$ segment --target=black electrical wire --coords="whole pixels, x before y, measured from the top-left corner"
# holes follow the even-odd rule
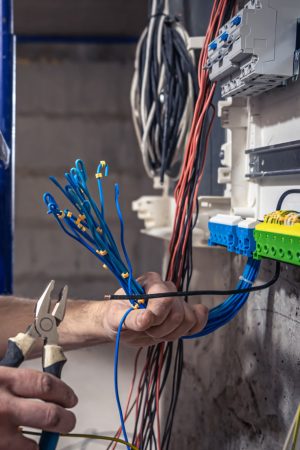
[[[188,42],[188,37],[187,33],[176,17],[171,17],[166,1],[151,0],[149,23],[143,34],[137,47],[135,67],[135,74],[133,79],[131,100],[135,129],[141,148],[144,163],[147,173],[151,176],[159,176],[162,182],[165,174],[176,178],[179,173],[185,140],[191,120],[191,114],[198,92],[196,68],[194,62],[193,52],[187,48]]]
[[[291,189],[286,191],[280,196],[280,197],[277,203],[277,206],[276,209],[281,211],[283,202],[287,196],[294,194],[300,194],[300,189]]]
[[[164,298],[189,297],[196,296],[206,296],[211,295],[218,296],[239,294],[258,291],[266,289],[273,285],[278,280],[280,273],[280,263],[277,261],[274,275],[271,280],[265,283],[260,285],[242,289],[216,290],[195,290],[172,292],[164,292],[152,294],[134,295],[130,296],[124,295],[106,295],[105,298],[111,300],[127,300],[131,299],[133,300],[144,299],[146,300]]]

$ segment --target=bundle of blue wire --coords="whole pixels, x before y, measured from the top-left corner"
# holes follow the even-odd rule
[[[185,336],[181,339],[193,339],[207,335],[215,331],[229,322],[234,318],[247,301],[249,296],[249,292],[247,293],[240,293],[229,296],[224,302],[210,310],[207,323],[204,329],[199,333],[188,336]],[[260,268],[260,261],[248,258],[244,271],[236,288],[237,290],[251,287],[253,283],[256,279]]]
[[[48,214],[52,215],[65,233],[87,248],[94,255],[113,273],[128,296],[144,294],[144,290],[134,278],[131,263],[125,246],[124,229],[124,223],[119,201],[119,186],[115,183],[115,203],[120,225],[120,240],[123,253],[123,259],[105,218],[105,206],[102,181],[108,174],[108,167],[103,160],[99,163],[96,174],[99,193],[99,206],[92,197],[87,184],[88,178],[85,166],[82,160],[77,160],[69,173],[65,173],[66,185],[62,186],[53,176],[49,178],[71,203],[77,212],[76,215],[68,209],[61,209],[53,196],[49,193],[44,193],[44,201],[48,208]],[[182,339],[192,339],[208,335],[226,324],[234,318],[247,301],[250,293],[239,293],[230,296],[221,304],[213,308],[209,312],[207,324],[201,332],[188,336],[183,336]],[[147,302],[142,300],[130,300],[131,306],[126,312],[121,320],[117,331],[114,364],[114,378],[115,392],[124,439],[128,441],[119,395],[118,384],[118,360],[121,331],[128,314],[134,309],[147,307]],[[257,277],[261,262],[249,257],[245,268],[236,289],[242,289],[250,287]]]
[[[103,176],[108,176],[108,167],[103,160],[98,166],[96,176],[99,193],[99,207],[90,194],[87,183],[88,179],[84,162],[78,159],[69,173],[65,173],[66,185],[62,186],[54,176],[49,178],[71,203],[77,212],[76,214],[68,209],[61,209],[53,196],[49,193],[44,193],[44,201],[48,208],[48,214],[52,215],[66,234],[84,246],[102,262],[105,268],[110,269],[117,279],[127,295],[138,294],[143,294],[144,290],[134,278],[131,263],[126,249],[124,235],[124,223],[119,202],[119,186],[115,183],[115,204],[120,223],[120,238],[123,255],[123,259],[113,236],[105,219],[105,207],[102,182]],[[120,322],[117,333],[114,360],[114,382],[116,399],[124,438],[128,443],[127,434],[119,395],[118,382],[118,365],[121,330],[127,317],[132,310],[139,308],[145,308],[147,304],[144,300],[130,300],[132,306],[127,310]]]

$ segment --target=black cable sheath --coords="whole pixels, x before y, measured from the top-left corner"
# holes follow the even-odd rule
[[[277,207],[276,208],[277,210],[281,210],[283,202],[287,196],[294,194],[300,194],[300,189],[291,189],[286,191],[285,191],[280,197],[277,203]]]
[[[143,299],[147,300],[151,299],[168,298],[182,297],[201,296],[214,295],[218,296],[240,294],[244,293],[253,292],[266,289],[273,285],[278,279],[280,274],[280,264],[277,260],[276,265],[275,273],[272,279],[266,283],[260,285],[247,288],[240,289],[220,290],[198,290],[171,292],[157,293],[153,294],[133,295],[130,296],[126,295],[119,295],[115,294],[111,295],[106,295],[104,299],[113,300],[136,300]]]

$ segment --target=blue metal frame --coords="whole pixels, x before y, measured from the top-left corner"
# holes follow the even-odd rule
[[[15,119],[14,115],[15,89],[15,43],[13,33],[13,5],[12,0],[0,0],[0,106],[0,129],[10,150],[10,159],[7,167],[0,163],[0,294],[8,294],[12,293],[13,283],[13,230],[14,196],[14,125]]]

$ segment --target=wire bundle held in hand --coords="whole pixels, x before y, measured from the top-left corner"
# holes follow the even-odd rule
[[[64,187],[54,177],[50,177],[51,181],[55,184],[75,208],[76,213],[66,209],[62,210],[57,203],[53,196],[49,193],[44,193],[44,201],[48,208],[48,214],[52,215],[66,234],[84,246],[102,262],[104,269],[109,269],[114,275],[123,289],[128,294],[144,294],[143,289],[134,278],[130,261],[125,245],[124,234],[124,224],[119,201],[119,186],[115,183],[115,204],[120,223],[120,238],[123,255],[123,259],[114,238],[105,219],[105,207],[102,183],[103,175],[108,176],[108,167],[104,161],[100,162],[95,176],[97,180],[99,193],[99,207],[90,194],[87,183],[88,179],[86,169],[82,160],[77,160],[74,167],[65,176],[67,183]],[[132,307],[128,309],[121,320],[117,331],[114,362],[114,381],[116,399],[124,438],[128,443],[128,439],[119,396],[118,381],[118,368],[119,346],[122,327],[128,315],[132,310],[146,307],[146,300],[130,300]]]
[[[133,121],[144,164],[147,173],[150,177],[159,176],[162,182],[165,174],[173,178],[178,178],[183,155],[183,150],[191,123],[197,91],[197,83],[193,50],[188,50],[189,36],[184,28],[176,18],[169,16],[169,0],[152,0],[151,7],[151,13],[148,25],[142,34],[136,49],[135,69],[131,91],[131,101]]]

